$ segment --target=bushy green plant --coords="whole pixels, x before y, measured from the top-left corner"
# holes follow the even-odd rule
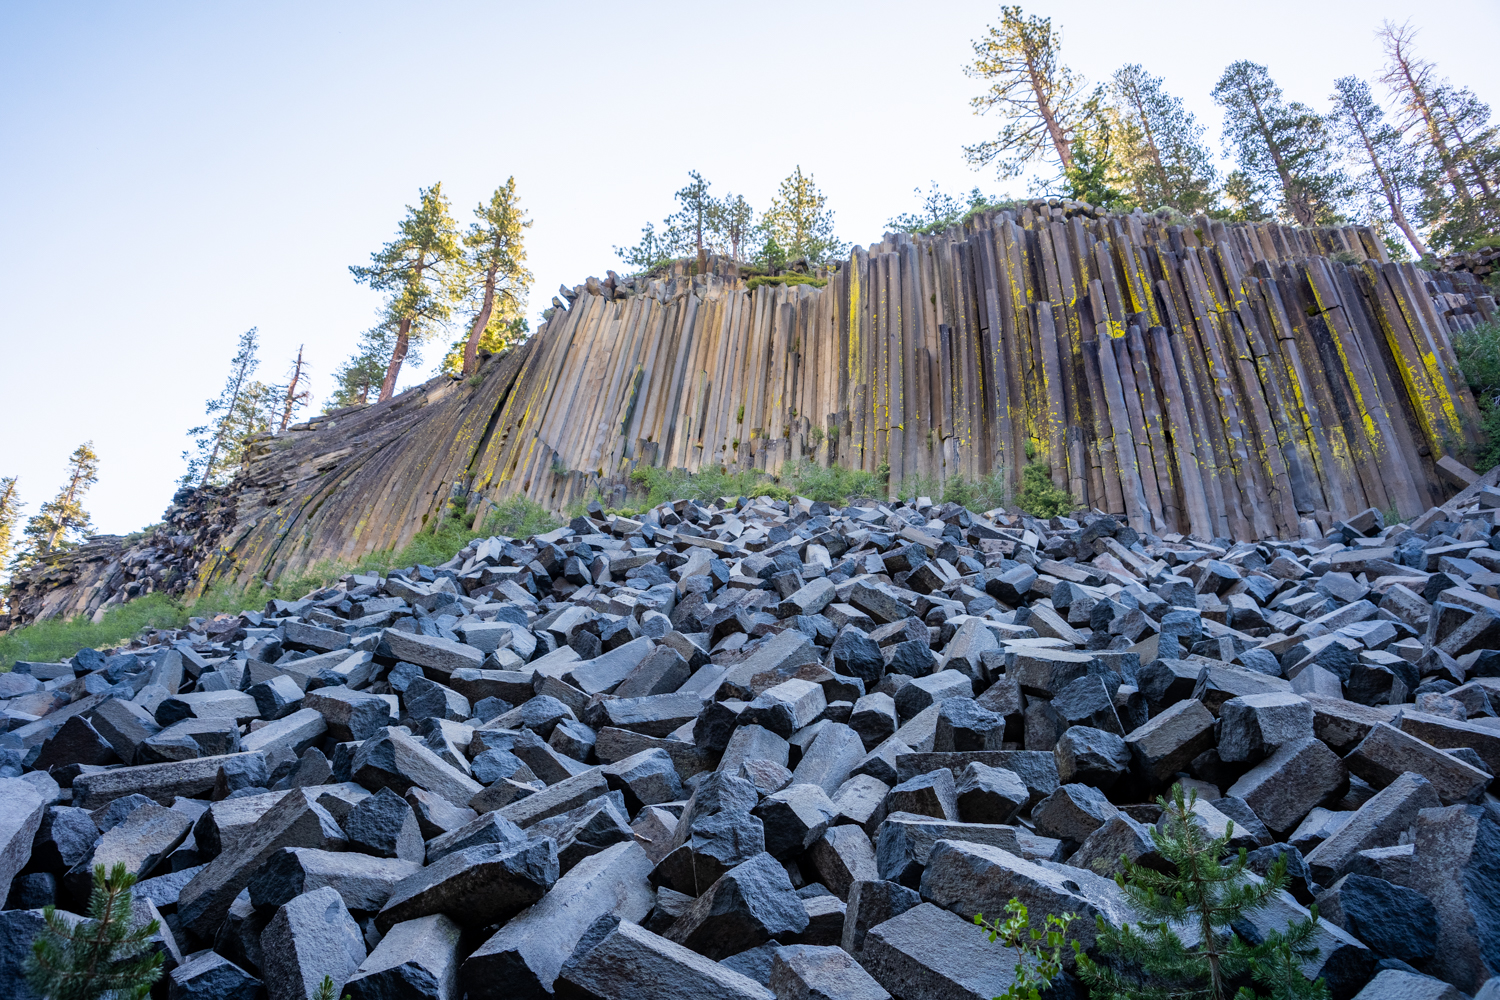
[[[1004,920],[986,921],[981,913],[975,915],[974,922],[986,930],[991,943],[997,942],[1016,951],[1017,959],[1014,981],[1004,994],[993,1000],[1041,1000],[1040,991],[1048,988],[1061,971],[1064,941],[1067,928],[1078,917],[1075,913],[1047,914],[1041,927],[1032,927],[1027,906],[1017,898],[1013,898],[1006,904]]]
[[[982,513],[993,509],[1012,506],[1014,502],[1014,493],[1009,481],[1008,470],[1002,466],[972,481],[960,476],[951,476],[944,481],[941,502],[958,504],[976,513]]]
[[[515,538],[522,538],[545,533],[560,526],[559,520],[542,505],[521,494],[515,494],[501,503],[487,515],[480,533],[485,536],[504,535]]]
[[[1234,831],[1232,821],[1221,836],[1210,836],[1192,809],[1198,793],[1185,793],[1179,783],[1158,800],[1165,822],[1153,834],[1157,852],[1168,864],[1168,871],[1157,871],[1123,857],[1116,881],[1139,920],[1116,927],[1097,916],[1099,950],[1128,968],[1123,972],[1094,960],[1075,946],[1079,974],[1096,1000],[1188,1000],[1195,997],[1225,1000],[1230,980],[1246,976],[1267,987],[1273,1000],[1327,1000],[1324,981],[1308,982],[1298,968],[1318,953],[1311,943],[1317,912],[1254,945],[1239,937],[1231,925],[1266,905],[1287,882],[1285,857],[1279,857],[1265,880],[1252,880],[1244,848],[1224,862]],[[1197,941],[1189,946],[1178,935],[1176,927],[1191,927]],[[1235,1000],[1252,1000],[1256,993],[1242,986]]]
[[[43,909],[45,928],[35,941],[26,965],[26,977],[33,990],[48,1000],[97,1000],[106,996],[114,1000],[143,1000],[162,973],[162,953],[148,950],[161,925],[155,920],[136,927],[132,909],[132,888],[137,879],[119,862],[107,874],[103,865],[94,866],[89,918],[73,926],[50,905]]]
[[[783,467],[781,475],[781,483],[796,495],[842,507],[859,500],[871,499],[884,500],[888,497],[888,485],[881,473],[847,469],[838,466],[822,467],[806,459]]]
[[[1488,440],[1473,451],[1472,462],[1478,470],[1485,471],[1500,463],[1500,323],[1491,322],[1453,335],[1452,342],[1461,370],[1479,406],[1481,414],[1481,428]]]
[[[1050,466],[1040,462],[1029,462],[1022,472],[1022,490],[1017,501],[1019,507],[1024,511],[1037,517],[1047,518],[1070,513],[1076,504],[1074,499],[1068,492],[1052,484]]]

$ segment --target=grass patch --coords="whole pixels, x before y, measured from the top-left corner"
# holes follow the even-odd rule
[[[1471,465],[1482,473],[1500,463],[1500,323],[1482,324],[1472,331],[1463,331],[1453,335],[1452,342],[1460,368],[1475,398],[1481,413],[1481,427],[1487,441],[1471,449]]]
[[[1008,470],[1002,467],[974,480],[970,480],[955,476],[945,481],[940,500],[945,503],[956,503],[976,513],[982,513],[996,508],[1015,506],[1014,492],[1009,480]]]
[[[822,288],[826,286],[827,280],[796,272],[790,272],[779,275],[759,275],[749,278],[745,283],[745,291],[753,291],[759,287],[766,285],[811,285]]]
[[[435,532],[421,533],[400,550],[371,553],[354,563],[321,562],[294,575],[284,575],[274,581],[257,580],[246,588],[217,583],[192,602],[155,592],[109,610],[97,624],[84,615],[65,620],[49,619],[0,635],[0,669],[8,670],[16,660],[59,661],[85,648],[109,648],[129,641],[144,629],[183,628],[190,618],[261,608],[271,599],[293,600],[330,585],[349,573],[380,573],[417,564],[432,565],[447,561],[476,538],[494,536],[526,537],[555,529],[561,523],[541,505],[517,494],[490,511],[479,531],[469,530],[467,520],[446,517]]]
[[[883,471],[872,472],[846,469],[838,466],[826,468],[804,459],[785,468],[781,477],[783,484],[795,494],[841,507],[862,500],[873,499],[883,501],[889,497],[889,467],[882,467]]]

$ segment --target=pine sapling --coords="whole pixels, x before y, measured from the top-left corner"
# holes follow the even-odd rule
[[[26,973],[30,987],[48,1000],[96,1000],[105,996],[115,1000],[143,1000],[162,973],[162,955],[148,946],[161,927],[155,919],[140,927],[133,927],[132,888],[137,878],[118,862],[109,873],[102,864],[94,866],[90,918],[72,926],[50,905],[43,910],[45,926],[27,960]]]
[[[1079,973],[1096,1000],[1185,1000],[1196,997],[1226,1000],[1230,982],[1248,976],[1267,987],[1274,1000],[1312,1000],[1328,996],[1321,980],[1310,984],[1300,972],[1299,964],[1316,956],[1317,948],[1310,945],[1316,918],[1292,924],[1286,932],[1272,932],[1258,945],[1243,940],[1230,926],[1267,904],[1287,882],[1285,859],[1280,857],[1264,880],[1255,880],[1248,871],[1245,849],[1225,859],[1234,833],[1232,821],[1221,836],[1210,836],[1194,812],[1196,793],[1187,794],[1175,784],[1167,797],[1158,798],[1164,821],[1153,834],[1157,852],[1171,870],[1157,871],[1123,858],[1116,880],[1140,920],[1114,928],[1098,916],[1099,951],[1115,960],[1107,966],[1080,952],[1078,960]],[[1256,993],[1242,986],[1237,1000],[1250,1000]],[[1121,973],[1116,964],[1132,970]]]
[[[1014,981],[1004,994],[993,1000],[1040,1000],[1040,991],[1048,988],[1062,970],[1062,951],[1067,928],[1078,917],[1075,913],[1047,914],[1042,927],[1032,928],[1027,906],[1017,898],[1013,898],[1005,905],[1006,919],[986,921],[982,913],[975,915],[974,922],[989,932],[989,940],[1015,950],[1017,957]]]
[[[338,991],[330,976],[325,974],[314,995],[313,1000],[339,1000]],[[345,994],[341,1000],[351,1000],[350,994]]]

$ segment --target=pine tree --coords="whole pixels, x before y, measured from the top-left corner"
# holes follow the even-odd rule
[[[1384,202],[1392,222],[1398,227],[1419,256],[1426,256],[1428,250],[1405,211],[1405,200],[1416,190],[1418,179],[1400,132],[1385,121],[1384,111],[1374,99],[1367,83],[1355,76],[1347,76],[1336,80],[1329,123],[1334,136],[1351,160],[1361,165],[1362,169],[1355,181],[1367,196]]]
[[[1243,848],[1226,863],[1233,823],[1219,837],[1210,836],[1192,809],[1198,794],[1185,794],[1180,783],[1158,800],[1165,822],[1153,834],[1157,852],[1171,870],[1158,871],[1122,857],[1117,882],[1140,921],[1114,928],[1099,915],[1097,944],[1102,952],[1132,968],[1125,973],[1078,953],[1078,972],[1096,1000],[1186,1000],[1193,997],[1226,1000],[1229,980],[1248,975],[1269,987],[1275,1000],[1327,1000],[1322,980],[1309,984],[1297,967],[1318,953],[1309,943],[1315,929],[1316,913],[1283,932],[1273,932],[1257,947],[1240,938],[1230,925],[1267,904],[1287,882],[1285,859],[1280,857],[1264,880],[1255,881],[1247,870],[1247,856]],[[1185,945],[1173,925],[1192,929],[1195,944]],[[1242,988],[1238,1000],[1250,1000],[1254,993]]]
[[[1074,132],[1071,146],[1072,164],[1063,174],[1065,197],[1112,211],[1125,211],[1139,204],[1124,188],[1129,182],[1119,158],[1114,136],[1117,117],[1104,104],[1104,91],[1098,88],[1085,104],[1086,110]]]
[[[976,114],[995,113],[1003,123],[997,138],[964,148],[968,161],[977,166],[993,164],[1001,178],[1019,176],[1034,159],[1053,159],[1062,175],[1073,169],[1073,134],[1084,114],[1083,79],[1061,63],[1061,32],[1053,28],[1050,18],[1026,16],[1020,6],[1001,6],[1001,24],[988,26],[986,36],[971,42],[975,60],[964,70],[969,77],[990,82],[989,90],[970,102]]]
[[[1321,116],[1304,104],[1287,101],[1265,67],[1246,60],[1230,64],[1213,91],[1214,100],[1225,109],[1225,144],[1235,152],[1241,172],[1257,192],[1276,199],[1284,219],[1302,226],[1328,225],[1339,221],[1339,206],[1348,194],[1348,182],[1338,167],[1333,144]]]
[[[356,280],[378,291],[391,293],[390,309],[397,322],[395,341],[380,389],[379,401],[385,401],[393,396],[396,382],[413,340],[421,341],[450,318],[454,301],[463,290],[463,250],[456,223],[452,218],[448,202],[439,183],[420,191],[417,207],[407,206],[407,215],[399,224],[396,238],[371,255],[371,265],[349,267]]]
[[[1215,204],[1217,176],[1211,153],[1203,139],[1206,131],[1186,109],[1181,100],[1164,90],[1162,78],[1149,75],[1138,63],[1117,69],[1108,86],[1109,107],[1114,123],[1112,139],[1120,167],[1139,205],[1146,209],[1167,205],[1187,215],[1203,211]]]
[[[303,345],[299,345],[299,350],[287,384],[282,390],[282,410],[277,434],[285,433],[293,414],[306,406],[311,398],[311,391],[307,388],[303,357]]]
[[[98,457],[93,448],[91,440],[77,447],[70,457],[66,482],[56,497],[42,504],[37,514],[29,519],[24,530],[27,540],[26,549],[21,558],[23,565],[31,565],[79,542],[92,530],[91,517],[83,507],[84,495],[97,481]]]
[[[26,976],[33,990],[48,1000],[97,1000],[108,996],[114,1000],[144,1000],[162,973],[162,953],[148,948],[161,927],[155,920],[136,928],[132,909],[132,888],[137,879],[119,862],[107,875],[102,864],[94,867],[89,919],[72,926],[50,904],[43,910],[45,927],[35,942],[26,964]]]
[[[742,252],[755,227],[755,211],[747,200],[741,195],[730,194],[712,204],[709,219],[709,236],[713,250],[737,262],[743,260]]]
[[[834,213],[826,208],[826,198],[818,188],[812,174],[803,174],[799,164],[780,186],[763,218],[763,227],[785,253],[788,260],[805,259],[811,266],[842,255],[845,245],[834,235]]]
[[[525,317],[514,314],[514,307],[503,303],[492,312],[490,320],[475,346],[475,367],[477,368],[479,351],[498,354],[517,344],[524,342],[530,334],[529,323]],[[440,363],[439,369],[442,373],[456,378],[463,376],[465,368],[465,356],[469,341],[465,338],[454,341]]]
[[[1435,65],[1415,53],[1416,30],[1408,23],[1397,25],[1386,20],[1377,32],[1388,60],[1381,78],[1399,107],[1394,126],[1408,137],[1420,152],[1422,197],[1419,211],[1427,231],[1427,242],[1438,252],[1465,249],[1500,227],[1500,194],[1495,185],[1500,179],[1500,135],[1490,124],[1490,109],[1469,90],[1437,79]]]
[[[463,239],[468,277],[466,298],[474,306],[463,354],[461,374],[472,374],[478,367],[478,352],[482,339],[511,329],[524,307],[527,290],[534,277],[525,265],[524,230],[533,224],[519,204],[514,176],[494,192],[489,202],[476,208],[475,219]],[[490,330],[493,319],[495,330]]]
[[[259,366],[257,328],[252,328],[240,336],[236,354],[232,360],[224,388],[218,396],[205,402],[205,414],[212,419],[206,424],[189,429],[187,433],[193,439],[198,455],[190,457],[188,450],[182,453],[188,467],[179,481],[181,485],[205,485],[226,481],[234,462],[224,460],[226,453],[234,447],[232,428],[233,415],[239,410],[243,396],[252,391],[254,383],[253,375]]]
[[[614,252],[633,273],[647,273],[657,270],[678,255],[679,248],[676,243],[678,234],[664,228],[663,232],[657,233],[654,223],[649,222],[643,227],[640,241],[633,247],[614,246]]]
[[[8,564],[12,547],[15,542],[15,533],[20,520],[21,508],[21,501],[18,490],[18,477],[0,477],[0,571]]]
[[[704,240],[706,231],[710,228],[712,215],[717,203],[708,192],[710,182],[705,181],[697,170],[689,171],[689,183],[673,195],[679,205],[679,210],[667,219],[668,230],[681,234],[679,240],[696,250],[698,273],[705,273],[707,267],[706,252]]]
[[[378,394],[396,342],[398,321],[387,308],[378,324],[362,333],[356,352],[334,371],[335,390],[323,409],[327,412],[351,406],[368,404],[372,394]],[[421,365],[422,359],[419,347],[413,344],[408,347],[406,360],[414,365]]]

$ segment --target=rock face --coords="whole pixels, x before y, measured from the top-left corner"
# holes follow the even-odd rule
[[[1490,500],[1476,490],[1475,501],[1386,528],[1371,510],[1294,541],[1228,542],[1142,532],[1101,513],[1048,520],[918,500],[838,509],[808,500],[673,501],[631,519],[595,511],[541,537],[477,539],[445,564],[346,578],[331,588],[55,664],[19,663],[9,699],[49,711],[13,714],[0,740],[0,877],[13,886],[0,922],[0,982],[15,983],[45,902],[81,909],[91,863],[122,861],[142,878],[141,898],[165,913],[174,996],[305,998],[325,974],[357,1000],[539,997],[993,997],[1009,988],[1015,963],[971,922],[1020,897],[1034,913],[1080,912],[1080,944],[1091,946],[1095,914],[1117,922],[1131,916],[1107,871],[1121,856],[1156,865],[1154,795],[1179,781],[1197,791],[1196,815],[1213,831],[1232,823],[1257,872],[1287,857],[1291,891],[1245,926],[1262,935],[1320,904],[1319,958],[1305,966],[1341,1000],[1429,983],[1473,997],[1498,970],[1500,831],[1491,796],[1500,651],[1488,649]]]
[[[199,590],[218,580],[277,579],[328,561],[399,548],[459,502],[471,520],[517,491],[561,511],[606,478],[646,465],[695,471],[722,465],[772,471],[802,458],[904,478],[1005,467],[1019,489],[1025,454],[1034,453],[1079,501],[1124,517],[1136,531],[1195,533],[1200,538],[1299,538],[1303,520],[1353,519],[1368,507],[1414,518],[1467,475],[1447,453],[1477,440],[1478,411],[1457,373],[1447,335],[1493,307],[1471,272],[1430,272],[1389,262],[1381,239],[1362,227],[1310,230],[1204,221],[1187,232],[1153,216],[1112,217],[1080,202],[1040,202],[976,216],[941,234],[894,235],[820,271],[826,285],[772,285],[748,291],[731,262],[716,259],[703,275],[680,260],[664,276],[591,279],[563,293],[534,337],[482,365],[476,384],[441,377],[383,403],[346,409],[253,441],[248,469],[225,491],[182,491],[160,527],[136,543],[106,536],[15,582],[19,624],[60,613],[93,613],[146,592]],[[911,591],[925,594],[947,587],[961,572],[944,553],[897,548],[882,555],[882,571],[915,574]],[[808,581],[781,589],[767,613],[787,620],[859,605]],[[1034,594],[1030,566],[1008,567],[975,589],[1011,608]],[[1262,606],[1246,607],[1232,577],[1213,589],[1235,629],[1258,627]],[[1205,296],[1230,288],[1244,298],[1232,328],[1205,322]],[[1005,316],[1006,349],[997,349],[988,295],[1037,305],[1035,315]],[[896,295],[922,304],[886,330],[884,305]],[[1341,262],[1349,254],[1379,264],[1379,282],[1366,290],[1364,265]],[[1121,618],[1112,633],[1139,641],[1141,624]],[[1098,322],[1109,325],[1111,350],[1096,354]],[[1291,321],[1339,308],[1329,326]],[[1166,308],[1155,298],[1163,280],[1175,291]],[[573,574],[585,583],[596,567],[580,560]],[[945,278],[962,258],[966,284]],[[1357,578],[1361,565],[1334,567]]]

